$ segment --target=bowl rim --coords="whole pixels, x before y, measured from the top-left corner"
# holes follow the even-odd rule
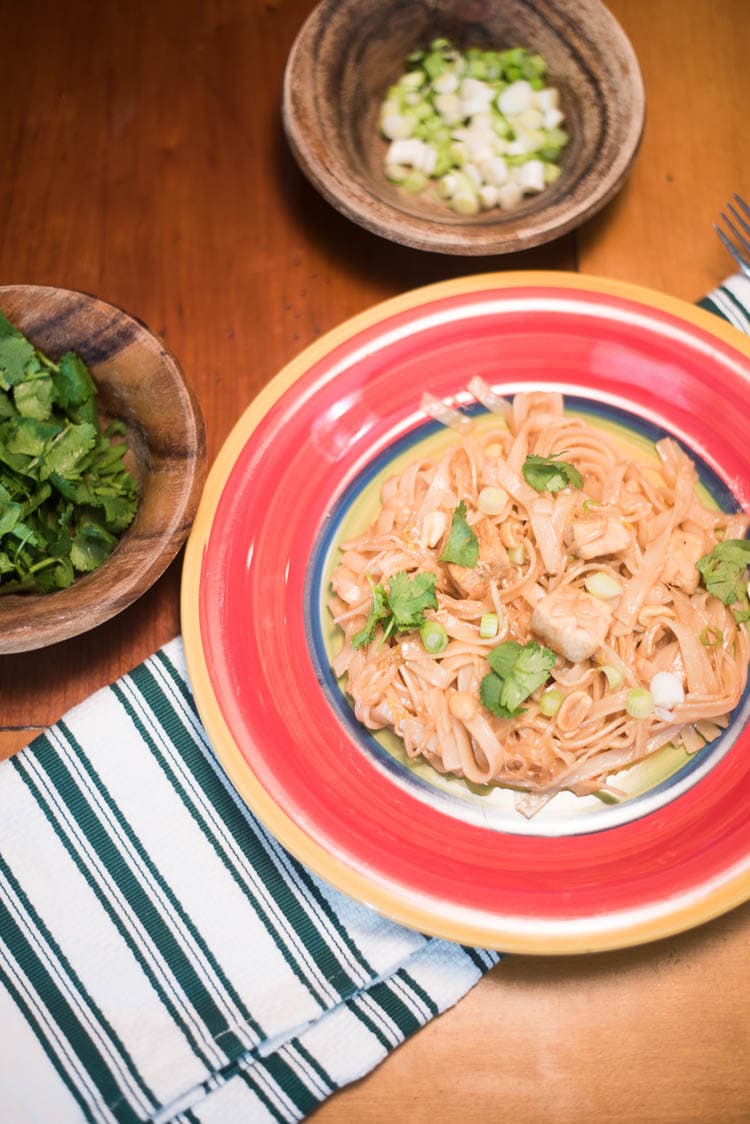
[[[147,591],[168,567],[186,540],[199,502],[207,470],[205,427],[198,396],[178,361],[159,335],[142,320],[118,305],[83,290],[37,284],[11,283],[0,286],[0,307],[5,311],[10,297],[54,299],[70,303],[69,316],[82,307],[97,308],[101,314],[117,318],[133,328],[134,336],[127,346],[147,340],[156,361],[168,373],[179,396],[179,407],[170,418],[172,435],[184,455],[176,457],[172,451],[157,459],[160,485],[170,489],[169,519],[159,533],[148,537],[148,548],[142,558],[139,553],[137,533],[143,495],[133,523],[123,532],[112,554],[98,569],[77,577],[70,587],[49,593],[5,594],[0,599],[0,620],[4,604],[17,610],[17,620],[0,628],[0,655],[35,650],[83,634],[119,614]],[[96,382],[96,367],[106,359],[86,361]],[[83,589],[87,591],[86,613],[81,615],[80,594]],[[155,464],[149,455],[146,476],[150,475]],[[151,449],[147,431],[142,430],[148,454]]]
[[[582,24],[592,12],[607,24],[623,64],[618,75],[619,84],[628,86],[632,107],[615,158],[589,194],[577,199],[572,207],[566,206],[564,196],[551,210],[547,208],[514,221],[512,215],[492,225],[485,223],[442,225],[437,218],[409,214],[368,191],[357,179],[348,178],[339,161],[329,159],[329,149],[321,144],[316,152],[310,145],[295,104],[301,92],[310,91],[309,75],[314,71],[307,56],[322,34],[331,13],[342,8],[341,0],[320,0],[301,26],[290,50],[283,77],[281,115],[287,142],[301,170],[316,189],[340,213],[369,232],[414,249],[465,256],[481,256],[517,252],[557,239],[598,213],[621,189],[642,142],[646,115],[646,94],[638,59],[629,37],[611,11],[599,0],[575,0]],[[377,218],[378,207],[387,214],[387,221]],[[356,5],[364,0],[348,0]]]

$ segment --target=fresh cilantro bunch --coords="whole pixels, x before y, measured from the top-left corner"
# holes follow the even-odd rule
[[[750,540],[742,539],[727,539],[717,544],[710,553],[699,559],[696,566],[701,574],[707,591],[728,606],[737,606],[732,610],[738,623],[750,620],[750,602],[747,585],[747,568],[750,564]]]
[[[484,706],[497,717],[511,718],[522,714],[524,710],[520,706],[535,690],[546,682],[556,659],[554,652],[532,640],[523,646],[518,641],[510,640],[502,643],[490,651],[487,658],[492,670],[482,678],[480,685],[480,697]]]
[[[549,457],[529,454],[522,466],[522,474],[527,484],[538,491],[546,491],[552,493],[558,492],[569,486],[579,489],[583,489],[583,478],[580,472],[573,464],[558,459],[560,454],[555,454]]]
[[[137,483],[122,464],[128,445],[112,438],[124,436],[126,427],[117,420],[101,431],[95,403],[96,387],[83,360],[70,351],[56,363],[39,351],[0,312],[0,593],[27,591],[48,592],[69,586],[77,574],[94,570],[112,553],[120,534],[133,521],[138,505]]]
[[[435,591],[435,575],[431,573],[418,573],[411,578],[404,570],[390,577],[388,590],[381,584],[374,585],[369,578],[373,597],[371,609],[364,627],[351,638],[353,648],[359,648],[372,642],[379,624],[383,627],[383,642],[395,631],[409,631],[420,627],[424,621],[425,610],[438,607]]]

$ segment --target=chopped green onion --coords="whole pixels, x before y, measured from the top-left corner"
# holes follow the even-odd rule
[[[488,486],[481,489],[477,499],[477,507],[483,514],[492,516],[500,514],[505,507],[508,499],[508,493],[503,489],[499,487]]]
[[[427,620],[422,625],[420,629],[420,636],[424,647],[427,652],[431,654],[437,654],[443,651],[447,647],[448,641],[448,635],[446,629],[440,622],[433,620]]]
[[[588,574],[584,580],[584,585],[588,592],[598,599],[606,601],[611,600],[619,596],[622,592],[622,587],[619,581],[611,575],[602,571],[598,571],[593,573]]]
[[[633,688],[628,691],[626,698],[626,710],[630,716],[638,719],[642,719],[650,717],[654,708],[653,698],[650,691],[644,688]]]
[[[385,170],[386,177],[391,182],[397,184],[403,184],[410,173],[408,168],[404,165],[392,164],[387,164]]]
[[[551,687],[544,691],[540,698],[539,703],[540,710],[546,717],[554,717],[558,712],[564,699],[564,694],[559,688]]]
[[[482,616],[480,621],[479,634],[480,638],[485,639],[494,638],[497,634],[499,625],[497,613],[487,613]]]
[[[423,190],[426,186],[428,181],[423,172],[414,170],[410,172],[403,182],[404,188],[412,194],[416,194]]]
[[[600,669],[606,676],[609,690],[616,690],[620,688],[624,681],[624,674],[620,667],[609,665],[602,665]]]
[[[469,215],[477,214],[480,208],[479,199],[477,192],[468,182],[459,186],[457,190],[450,200],[450,204],[453,210],[460,214]]]
[[[723,632],[714,626],[707,626],[700,632],[700,640],[703,645],[707,647],[714,647],[720,645],[723,640]]]
[[[418,89],[424,83],[424,73],[417,69],[408,72],[401,77],[398,84],[405,89],[412,90]]]
[[[512,564],[517,565],[522,565],[525,560],[525,549],[523,544],[516,547],[511,547],[508,551],[508,557]]]
[[[448,40],[437,40],[427,49],[414,51],[406,58],[405,71],[388,89],[380,110],[380,131],[391,143],[386,159],[388,180],[416,194],[430,182],[436,187],[447,174],[466,168],[470,181],[447,193],[444,184],[439,195],[455,212],[469,216],[496,207],[507,211],[519,205],[524,196],[542,191],[559,177],[561,152],[568,141],[558,89],[545,83],[546,67],[543,57],[524,48],[513,48],[510,52],[471,47],[463,51],[456,50]],[[406,164],[406,174],[394,176],[393,169]],[[404,141],[409,141],[408,156],[402,156]]]

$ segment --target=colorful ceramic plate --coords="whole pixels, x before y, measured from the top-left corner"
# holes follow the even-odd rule
[[[503,395],[530,388],[563,391],[567,406],[617,434],[639,456],[650,456],[653,439],[668,432],[682,442],[698,463],[703,487],[716,504],[750,510],[750,341],[706,311],[637,287],[570,274],[506,273],[443,283],[386,302],[332,331],[290,363],[248,408],[228,439],[209,476],[185,558],[182,599],[183,632],[191,681],[205,728],[232,782],[254,812],[289,850],[332,885],[411,927],[464,943],[532,953],[585,952],[655,939],[702,922],[750,897],[750,700],[746,694],[722,737],[690,758],[668,749],[627,776],[629,799],[615,805],[563,794],[529,822],[519,815],[508,792],[473,788],[405,760],[397,739],[374,738],[358,726],[328,664],[336,643],[325,609],[326,578],[339,536],[367,522],[382,475],[419,446],[446,440],[446,433],[419,410],[423,390],[477,413],[465,386],[477,373]]]

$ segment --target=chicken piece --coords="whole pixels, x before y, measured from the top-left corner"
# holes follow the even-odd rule
[[[703,536],[696,533],[677,529],[672,533],[661,577],[662,581],[668,585],[677,586],[689,594],[695,593],[701,576],[695,565],[705,552],[705,545]]]
[[[610,513],[598,513],[593,515],[575,519],[567,528],[566,539],[574,554],[583,559],[588,560],[616,553],[627,548],[631,542],[631,533],[618,516]]]
[[[578,663],[592,656],[603,643],[612,621],[612,610],[609,605],[585,592],[566,585],[541,598],[534,608],[531,619],[531,629],[539,636],[556,652],[573,663]]]
[[[481,519],[472,528],[477,537],[479,548],[479,558],[476,567],[464,567],[456,563],[446,563],[446,568],[455,587],[461,596],[482,601],[489,593],[489,580],[498,580],[503,574],[512,570],[512,566],[500,536],[499,528],[488,519]]]

